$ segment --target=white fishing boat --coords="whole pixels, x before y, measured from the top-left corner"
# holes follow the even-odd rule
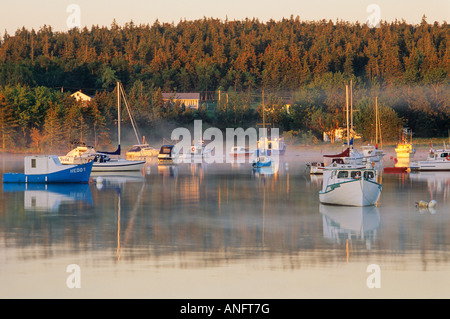
[[[326,204],[352,206],[368,206],[375,205],[381,195],[382,187],[376,180],[376,171],[372,166],[360,167],[348,164],[338,164],[334,163],[325,169],[323,175],[323,184],[322,189],[319,193],[319,199],[321,203]]]
[[[423,161],[412,162],[410,165],[411,170],[428,171],[443,171],[450,170],[450,148],[446,147],[444,143],[444,148],[436,150],[431,146],[427,156],[427,159]]]

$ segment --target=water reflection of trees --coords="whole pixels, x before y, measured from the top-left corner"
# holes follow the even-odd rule
[[[384,222],[382,230],[377,228],[377,218],[370,218],[372,228],[366,228],[362,218],[361,229],[346,227],[337,214],[324,214],[319,208],[317,195],[320,185],[305,182],[305,176],[284,171],[272,176],[256,176],[241,170],[230,176],[226,171],[211,172],[197,167],[179,166],[176,175],[161,174],[155,169],[141,181],[130,181],[114,184],[104,182],[102,188],[95,184],[89,185],[94,207],[68,207],[66,213],[51,219],[39,214],[25,216],[19,203],[2,195],[9,210],[2,209],[0,228],[4,241],[11,245],[41,250],[46,258],[61,254],[91,252],[100,256],[123,261],[149,260],[161,266],[173,257],[178,258],[178,265],[212,266],[234,261],[267,258],[275,258],[282,261],[283,267],[299,267],[322,264],[338,260],[345,261],[346,255],[344,244],[350,237],[352,252],[360,255],[375,254],[388,250],[406,251],[411,243],[418,243],[426,227],[439,237],[438,250],[448,248],[448,240],[444,236],[448,222],[430,221],[426,224],[411,225],[413,221],[401,219],[402,215],[396,215],[379,208],[379,214],[369,214],[369,218],[389,213],[388,223]],[[428,234],[422,248],[435,247],[436,243]],[[389,196],[391,186],[388,182],[385,196]],[[352,222],[358,222],[358,218],[350,218]],[[351,217],[344,214],[345,219]]]

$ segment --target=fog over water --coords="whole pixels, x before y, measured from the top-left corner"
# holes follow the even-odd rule
[[[450,279],[449,240],[450,214],[450,172],[394,174],[379,173],[384,190],[376,207],[356,208],[319,205],[318,196],[322,181],[322,176],[310,176],[306,169],[306,162],[322,157],[320,152],[293,150],[281,157],[276,173],[253,172],[249,163],[158,165],[155,160],[149,160],[141,173],[102,175],[102,184],[98,179],[100,173],[92,174],[92,183],[84,185],[3,185],[0,194],[0,298],[11,298],[276,298],[448,298]],[[1,172],[22,171],[23,155],[0,155]],[[81,288],[68,288],[68,265],[77,265],[81,271]],[[420,210],[414,205],[418,200],[437,201],[436,210]],[[380,287],[370,287],[371,265],[378,266]],[[391,166],[389,153],[385,158],[384,165]]]

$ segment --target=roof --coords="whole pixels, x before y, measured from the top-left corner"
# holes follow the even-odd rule
[[[164,99],[181,99],[185,100],[188,99],[192,99],[199,100],[200,98],[200,93],[179,93],[173,92],[175,93],[162,93],[163,100]]]
[[[88,100],[88,101],[92,99],[92,97],[85,94],[81,92],[81,90],[74,93],[70,95],[78,100]]]

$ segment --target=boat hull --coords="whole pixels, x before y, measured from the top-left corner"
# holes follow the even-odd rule
[[[329,185],[326,190],[319,192],[319,199],[322,204],[340,205],[349,206],[368,206],[375,205],[381,194],[382,186],[375,182],[362,178],[353,180]]]
[[[411,169],[415,170],[424,171],[450,171],[450,161],[420,161],[416,163],[412,163],[411,165]]]
[[[12,173],[5,173],[3,176],[3,183],[88,183],[93,166],[92,160],[91,162],[84,164],[72,166],[62,169],[58,171],[44,174],[34,174]]]
[[[92,170],[94,172],[108,172],[129,171],[137,171],[141,170],[144,166],[146,162],[144,161],[138,161],[118,160],[113,160],[102,163],[94,162],[94,164]]]
[[[268,161],[270,162],[256,162],[252,163],[252,167],[255,168],[270,167],[272,165],[272,161]]]

